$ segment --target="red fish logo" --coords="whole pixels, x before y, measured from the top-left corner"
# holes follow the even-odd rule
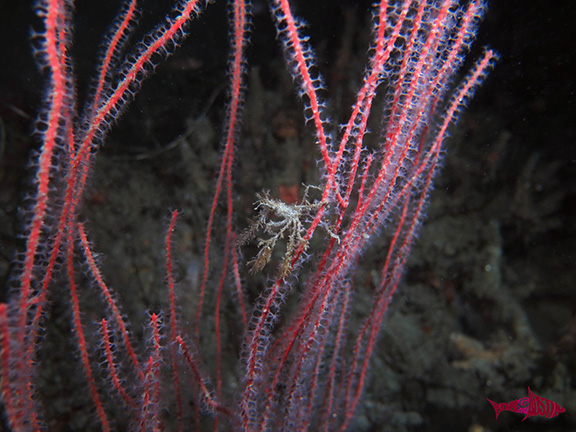
[[[509,411],[526,414],[522,421],[529,417],[536,416],[542,416],[548,418],[552,418],[566,411],[565,408],[552,401],[534,394],[528,386],[528,397],[521,398],[507,403],[497,403],[487,398],[495,410],[497,420],[499,414],[503,411]]]

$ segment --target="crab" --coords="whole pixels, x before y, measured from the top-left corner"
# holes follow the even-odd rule
[[[292,267],[291,263],[294,252],[299,248],[306,249],[309,241],[305,237],[307,229],[304,224],[306,220],[315,209],[327,204],[325,201],[308,202],[308,194],[310,186],[306,187],[301,203],[288,204],[278,199],[271,198],[269,192],[265,191],[261,194],[257,194],[258,199],[255,203],[255,208],[259,213],[258,218],[252,222],[251,226],[242,237],[243,244],[256,236],[256,232],[261,231],[267,234],[269,238],[257,238],[259,251],[255,258],[248,262],[252,274],[261,271],[270,260],[274,247],[279,239],[287,238],[286,251],[280,269],[280,277],[286,277],[290,272]],[[331,236],[338,238],[335,234],[329,231]]]

